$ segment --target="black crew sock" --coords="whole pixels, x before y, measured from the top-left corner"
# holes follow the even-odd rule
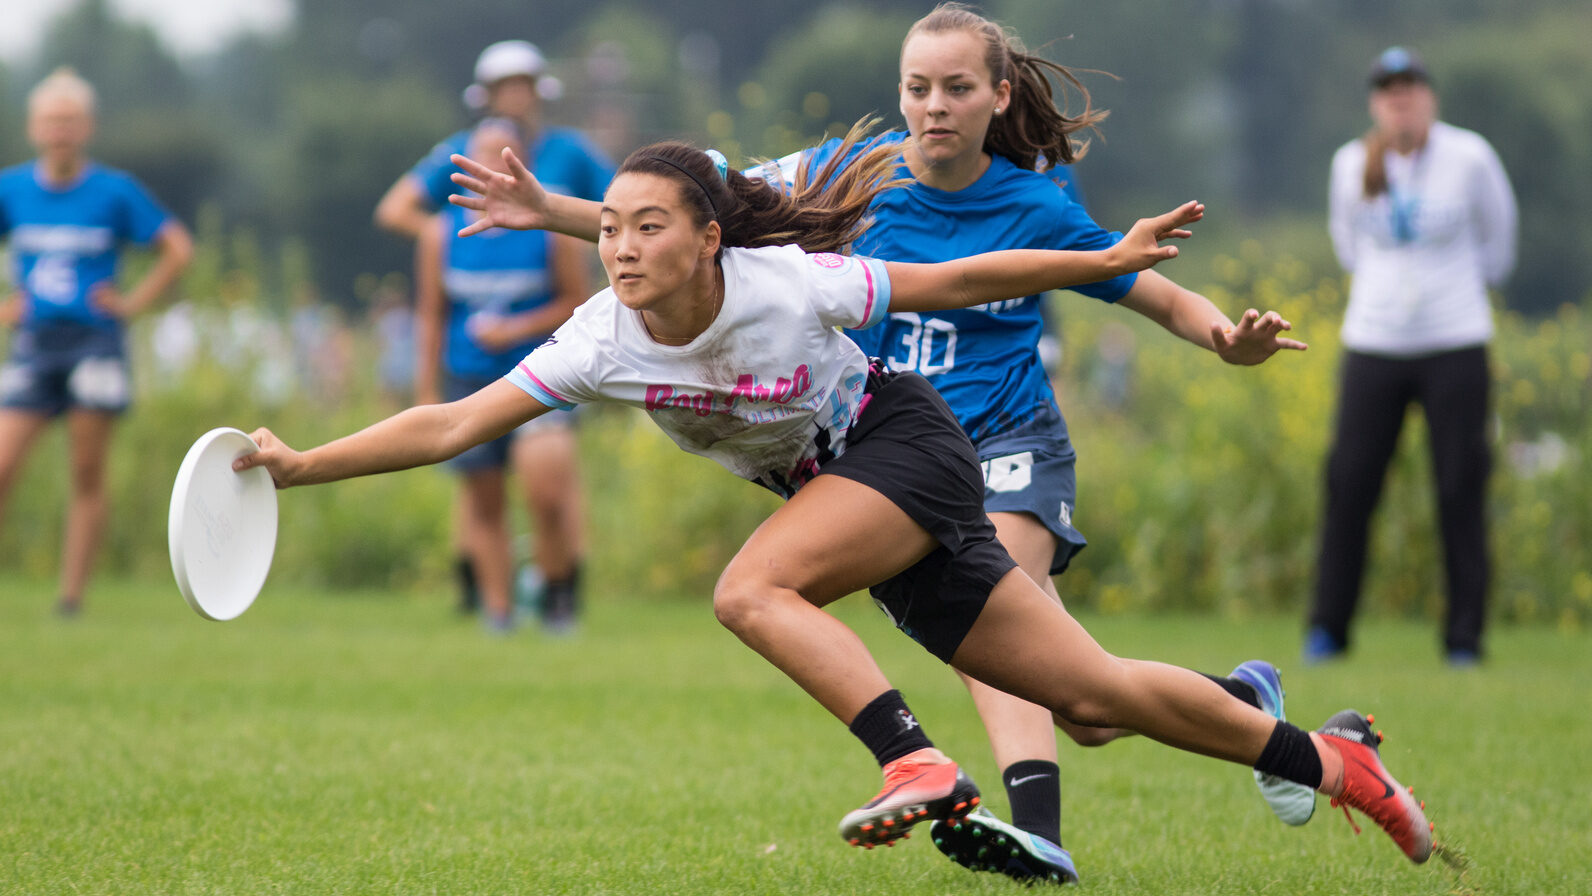
[[[455,566],[455,572],[460,588],[459,611],[463,613],[472,613],[479,609],[481,601],[472,560],[466,554],[460,554],[456,557]]]
[[[1258,709],[1262,708],[1260,705],[1258,692],[1252,685],[1234,678],[1217,676],[1204,673],[1199,673],[1219,686],[1236,698]]]
[[[564,622],[573,621],[578,615],[580,607],[580,598],[579,587],[581,568],[577,562],[567,577],[558,579],[548,579],[544,584],[543,617],[553,621]]]
[[[860,711],[848,727],[850,731],[870,749],[881,767],[916,750],[934,747],[920,725],[907,707],[900,692],[892,688],[875,698]]]
[[[1059,832],[1060,826],[1059,768],[1056,763],[1042,760],[1023,760],[1012,764],[1005,769],[1002,776],[1010,807],[1012,824],[1020,829],[1043,838],[1059,846],[1061,842]]]
[[[1254,769],[1265,774],[1274,775],[1316,789],[1322,784],[1324,772],[1318,751],[1308,732],[1290,723],[1278,721],[1262,753],[1254,765]]]

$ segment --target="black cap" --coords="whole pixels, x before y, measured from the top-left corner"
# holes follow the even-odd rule
[[[1428,71],[1424,63],[1417,53],[1405,47],[1393,46],[1383,51],[1376,59],[1370,69],[1368,80],[1371,88],[1382,88],[1395,79],[1403,78],[1422,83],[1429,83],[1430,79]]]

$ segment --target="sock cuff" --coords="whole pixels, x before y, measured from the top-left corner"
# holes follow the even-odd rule
[[[1264,774],[1275,775],[1317,790],[1322,785],[1324,771],[1316,747],[1306,731],[1286,722],[1278,720],[1264,749],[1254,765],[1254,769]]]
[[[917,750],[934,746],[906,705],[900,692],[892,688],[869,702],[848,725],[848,729],[872,751],[881,766]]]
[[[1042,777],[1048,777],[1052,779],[1059,779],[1059,763],[1044,760],[1020,760],[1006,767],[1002,773],[1003,784],[1010,790]]]

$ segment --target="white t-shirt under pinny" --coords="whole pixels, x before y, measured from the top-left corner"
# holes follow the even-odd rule
[[[890,290],[883,261],[826,253],[808,254],[796,245],[755,249],[727,249],[721,257],[726,290],[719,313],[708,329],[686,346],[665,346],[652,341],[637,312],[624,306],[609,287],[584,303],[567,323],[508,374],[508,380],[542,403],[559,409],[606,399],[643,409],[683,450],[713,459],[732,472],[787,497],[816,474],[821,463],[844,452],[846,434],[859,413],[865,392],[867,359],[837,328],[871,327],[887,316]]]

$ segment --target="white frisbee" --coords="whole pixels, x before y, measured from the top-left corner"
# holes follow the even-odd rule
[[[274,484],[267,470],[257,467],[238,473],[231,466],[234,460],[259,449],[249,436],[236,428],[220,427],[203,434],[189,449],[178,471],[171,498],[168,534],[170,556],[177,585],[187,603],[202,617],[222,622],[237,617],[252,604],[264,583],[273,558],[277,532],[278,510]]]

